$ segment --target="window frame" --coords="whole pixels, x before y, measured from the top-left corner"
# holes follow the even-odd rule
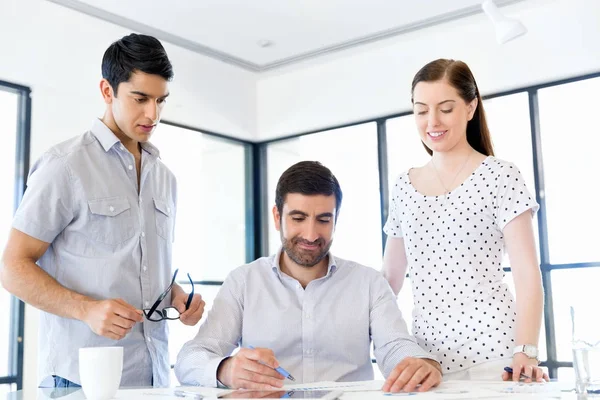
[[[0,90],[18,95],[17,124],[15,158],[15,163],[13,213],[17,209],[25,190],[27,177],[29,172],[30,156],[31,110],[31,91],[29,87],[0,80]],[[25,304],[15,297],[11,296],[9,343],[9,363],[8,367],[9,375],[0,377],[0,384],[15,384],[17,390],[21,390],[23,385],[24,345],[24,324]]]

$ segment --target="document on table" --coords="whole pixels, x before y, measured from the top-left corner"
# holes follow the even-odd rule
[[[530,400],[541,399],[561,399],[561,387],[554,382],[544,383],[530,383],[532,384],[497,381],[445,381],[437,387],[428,392],[406,393],[401,392],[393,394],[385,392],[384,397],[409,396],[417,397],[423,400],[444,398],[444,400],[465,399],[488,399],[509,397],[515,399],[519,399],[523,397]]]
[[[297,391],[318,390],[336,390],[346,392],[375,391],[380,391],[384,384],[384,381],[379,381],[375,380],[373,381],[340,382],[329,381],[325,381],[301,384],[290,384],[284,385],[284,389]]]
[[[535,383],[530,384],[498,381],[445,381],[438,387],[428,392],[405,393],[401,392],[396,394],[384,393],[385,397],[418,396],[424,400],[428,398],[440,399],[440,394],[445,399],[475,399],[496,398],[510,394],[516,395],[525,394],[531,399],[540,398],[561,398],[561,387],[557,382]],[[330,381],[323,381],[313,383],[284,385],[285,389],[298,391],[319,390],[336,390],[344,392],[371,392],[380,391],[385,381],[334,382]]]

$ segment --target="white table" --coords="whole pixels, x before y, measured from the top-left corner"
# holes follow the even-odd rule
[[[447,381],[431,392],[413,395],[395,396],[389,396],[379,391],[345,391],[341,399],[346,400],[362,400],[379,399],[392,400],[407,397],[417,400],[437,399],[442,400],[465,399],[497,399],[502,398],[518,400],[523,399],[533,400],[538,399],[558,399],[565,400],[578,398],[575,393],[566,391],[574,385],[567,383],[551,382],[539,386],[535,385],[515,384],[508,382]],[[8,394],[7,400],[59,399],[64,400],[84,400],[85,396],[82,390],[76,389],[50,389],[19,390]],[[163,400],[184,399],[174,395],[175,388],[164,388],[158,389],[148,388],[120,389],[114,399],[119,400],[133,400],[144,399]],[[343,387],[342,390],[354,390],[349,387]],[[196,387],[188,390],[198,390]],[[193,397],[187,397],[188,400]],[[212,397],[204,397],[208,399]]]

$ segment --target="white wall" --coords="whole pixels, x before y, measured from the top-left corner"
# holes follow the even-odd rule
[[[104,110],[98,87],[102,55],[110,43],[131,32],[125,29],[42,0],[0,0],[0,80],[29,86],[32,90],[33,103],[31,149],[32,161],[53,144],[84,132],[91,124],[94,117],[101,116]],[[170,87],[171,93],[163,118],[251,140],[256,132],[256,90],[254,74],[168,44],[164,43],[175,70],[175,77]],[[37,351],[38,311],[27,306],[25,326],[25,358],[24,387],[30,389],[37,386]],[[5,110],[0,110],[0,118],[4,117]],[[7,225],[0,228],[8,230]]]
[[[371,45],[366,48],[336,54],[261,76],[258,82],[258,135],[262,140],[303,132],[410,110],[410,87],[413,76],[425,63],[440,57],[459,59],[467,62],[475,74],[480,90],[484,94],[600,71],[600,2],[595,0],[529,0],[501,8],[505,14],[519,18],[530,29],[528,34],[503,46],[496,44],[492,26],[486,16],[482,14],[421,30]]]
[[[103,110],[98,84],[101,78],[100,67],[103,53],[110,43],[129,33],[126,29],[43,0],[0,0],[0,79],[29,86],[33,92],[32,156],[37,156],[45,149],[63,138],[68,138],[82,132],[89,127],[93,118],[102,114]],[[175,77],[170,86],[171,96],[167,102],[163,118],[197,127],[226,133],[232,136],[253,140],[256,129],[256,95],[254,74],[163,42],[174,67]]]

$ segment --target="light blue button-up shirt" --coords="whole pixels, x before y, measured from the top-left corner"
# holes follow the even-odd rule
[[[158,150],[148,142],[143,145],[139,191],[134,157],[101,120],[95,120],[91,131],[51,148],[32,167],[25,194],[13,221],[14,228],[51,245],[37,264],[65,287],[95,299],[121,298],[138,309],[150,307],[170,283],[172,246],[176,200],[176,181],[174,175],[160,162]],[[41,312],[39,332],[39,379],[54,374],[80,384],[78,369],[78,351],[79,347],[124,346],[124,360],[121,386],[168,386],[170,369],[167,342],[168,330],[166,321],[137,323],[126,337],[118,341],[96,335],[84,322]],[[170,305],[169,295],[162,306]]]
[[[195,338],[184,345],[178,356],[174,371],[182,384],[216,387],[216,374],[219,364],[239,346],[245,347],[252,346],[272,349],[280,363],[298,382],[371,380],[374,376],[370,353],[370,345],[373,341],[375,357],[382,372],[386,377],[398,363],[408,356],[435,359],[418,346],[414,338],[410,336],[391,289],[381,274],[373,269],[329,255],[328,271],[325,277],[311,281],[305,288],[295,279],[281,272],[279,264],[281,249],[276,255],[258,259],[231,272],[214,300],[213,306]]]

